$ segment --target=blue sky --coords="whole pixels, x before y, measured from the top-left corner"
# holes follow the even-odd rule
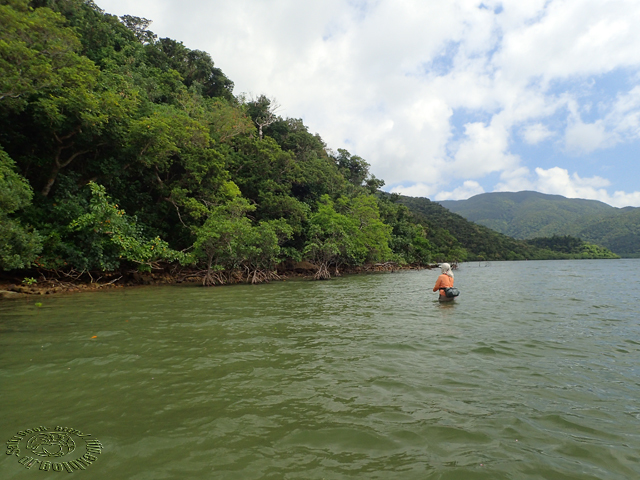
[[[598,199],[615,206],[640,206],[640,30],[640,2],[629,0],[540,0],[480,1],[452,0],[152,0],[96,0],[107,13],[137,15],[154,21],[150,28],[160,36],[180,40],[189,48],[207,51],[222,70],[236,83],[235,94],[266,95],[278,101],[279,115],[300,118],[333,149],[344,148],[368,160],[375,175],[386,181],[385,189],[436,200],[463,199],[482,192],[532,190],[578,198]]]

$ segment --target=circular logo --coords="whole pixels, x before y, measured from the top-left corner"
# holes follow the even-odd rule
[[[60,457],[68,454],[74,451],[76,446],[74,441],[67,433],[51,432],[47,432],[45,433],[40,433],[29,438],[26,444],[26,449],[27,449],[34,454],[43,457]]]
[[[73,428],[58,426],[51,428],[43,425],[19,431],[6,442],[6,454],[18,457],[18,464],[27,469],[49,472],[61,472],[65,471],[69,473],[88,469],[97,461],[104,447],[101,442],[90,434]]]

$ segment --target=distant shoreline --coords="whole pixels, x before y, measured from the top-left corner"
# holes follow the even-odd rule
[[[18,276],[4,274],[0,279],[0,300],[5,299],[35,297],[49,295],[64,294],[156,285],[176,285],[187,284],[202,285],[203,274],[201,270],[193,269],[182,269],[175,274],[162,270],[149,273],[136,272],[132,271],[124,273],[118,272],[103,272],[99,274],[92,272],[91,276],[85,272],[80,278],[60,277],[53,278],[54,274],[50,273],[51,277],[38,280],[32,284],[21,283]],[[439,264],[417,265],[399,265],[392,262],[387,263],[367,264],[360,266],[344,266],[339,268],[339,272],[336,276],[334,269],[330,269],[331,279],[345,275],[388,272],[389,273],[412,270],[430,270],[439,268]],[[297,268],[279,268],[277,272],[279,278],[266,283],[271,283],[293,279],[320,281],[314,279],[315,266],[307,262],[298,262],[301,266]],[[454,264],[456,270],[462,264],[488,263],[501,262],[510,260],[474,260]],[[240,279],[213,287],[223,287],[229,285],[252,284]],[[601,259],[545,259],[550,261],[565,260],[620,260],[620,258],[605,258]],[[543,260],[511,260],[519,262]]]
[[[16,298],[93,291],[152,285],[202,284],[203,275],[201,270],[191,269],[183,269],[173,274],[166,271],[158,271],[149,273],[133,272],[122,273],[104,272],[100,274],[93,273],[89,274],[85,273],[76,278],[60,276],[36,279],[36,282],[31,284],[21,283],[18,278],[6,276],[0,279],[0,299]],[[399,265],[392,262],[372,264],[353,267],[340,267],[337,276],[334,269],[330,269],[333,278],[348,274],[353,274],[431,269],[438,268],[438,264],[420,265]],[[292,278],[314,280],[314,273],[317,267],[307,262],[297,262],[301,266],[295,265],[291,268],[278,270],[278,278],[274,282],[287,280]],[[218,286],[245,284],[251,283],[243,281],[238,276],[238,280],[229,282]]]

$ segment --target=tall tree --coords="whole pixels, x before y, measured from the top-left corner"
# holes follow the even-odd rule
[[[30,9],[28,0],[3,0],[0,4],[0,109],[8,109],[14,111],[22,111],[28,103],[31,95],[57,89],[78,80],[73,78],[91,66],[91,62],[79,55],[80,41],[72,30],[65,27],[65,18],[47,8]]]
[[[12,214],[28,206],[31,200],[33,193],[27,181],[15,171],[15,163],[0,147],[0,270],[8,270],[29,267],[41,250],[41,237],[31,229],[25,226],[17,219],[13,218]]]
[[[260,95],[260,96],[247,102],[247,110],[257,127],[259,139],[262,140],[264,135],[264,129],[278,121],[278,117],[275,112],[278,110],[279,106],[274,100],[270,99],[264,95]]]

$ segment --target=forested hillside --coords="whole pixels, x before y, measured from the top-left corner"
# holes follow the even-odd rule
[[[577,230],[576,235],[585,240],[594,243],[604,246],[614,252],[621,256],[628,257],[640,257],[640,208],[630,208],[628,209],[622,209],[615,215],[594,219],[587,221]]]
[[[367,161],[342,149],[330,150],[319,135],[310,132],[300,119],[279,117],[270,98],[235,96],[232,83],[205,52],[189,49],[178,41],[154,36],[146,19],[129,16],[118,18],[104,13],[95,3],[85,0],[0,0],[0,271],[74,272],[148,270],[178,265],[200,268],[204,285],[238,281],[267,281],[274,276],[275,265],[285,259],[308,260],[318,266],[317,278],[327,278],[338,266],[391,261],[399,264],[465,260],[468,256],[490,259],[555,257],[549,251],[529,247],[513,256],[511,244],[477,245],[471,240],[479,226],[444,225],[428,216],[415,215],[396,197],[379,192],[384,183],[370,173]]]
[[[481,194],[465,200],[455,201],[439,201],[441,205],[471,221],[481,224],[506,235],[519,239],[570,235],[607,248],[620,255],[627,256],[640,256],[640,209],[629,207],[622,209],[612,207],[599,201],[580,199],[571,199],[556,195],[549,195],[536,192],[522,192],[498,192]]]
[[[549,238],[537,238],[529,240],[518,240],[492,230],[484,226],[469,222],[461,216],[448,210],[438,203],[431,201],[427,199],[401,196],[398,201],[406,206],[415,214],[417,219],[434,231],[444,231],[448,233],[459,241],[458,245],[466,254],[466,260],[505,260],[583,258],[617,258],[617,256],[607,249],[589,243],[581,239],[568,236],[553,236]]]

